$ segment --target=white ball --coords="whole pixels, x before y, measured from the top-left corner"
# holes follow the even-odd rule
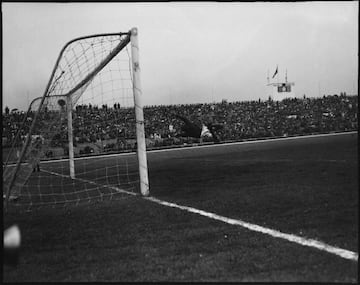
[[[21,241],[21,236],[19,228],[17,225],[14,225],[4,231],[4,248],[7,249],[15,249],[20,247]]]

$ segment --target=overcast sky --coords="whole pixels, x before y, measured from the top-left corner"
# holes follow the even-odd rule
[[[280,81],[284,80],[286,68],[288,72],[288,81],[295,81],[295,92],[300,96],[317,97],[324,94],[338,94],[344,91],[348,94],[357,94],[358,62],[358,1],[332,2],[263,3],[259,2],[251,3],[190,2],[168,3],[2,3],[3,61],[3,106],[25,110],[32,99],[43,94],[58,55],[64,44],[76,37],[99,33],[127,31],[134,27],[139,28],[140,59],[143,93],[143,103],[147,105],[216,102],[226,99],[232,101],[267,99],[266,80],[268,69],[271,77],[278,64]]]

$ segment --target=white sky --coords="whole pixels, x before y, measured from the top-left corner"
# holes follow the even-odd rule
[[[280,81],[284,79],[287,68],[289,81],[295,81],[295,92],[300,96],[317,97],[324,94],[338,94],[344,91],[348,94],[358,94],[358,1],[330,2],[319,2],[267,3],[258,2],[248,3],[234,2],[222,3],[218,2],[108,3],[2,3],[3,61],[3,106],[25,110],[32,99],[43,94],[58,55],[64,44],[76,37],[99,33],[127,31],[134,27],[139,28],[140,59],[144,105],[213,102],[224,100],[233,101],[267,99],[266,80],[268,69],[271,77],[278,64]]]

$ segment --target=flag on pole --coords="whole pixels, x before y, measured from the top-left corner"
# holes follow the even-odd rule
[[[278,71],[278,66],[277,66],[275,71],[272,77],[273,78],[277,75]]]

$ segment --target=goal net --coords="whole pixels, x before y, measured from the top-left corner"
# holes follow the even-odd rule
[[[63,205],[117,198],[133,194],[149,195],[143,112],[141,102],[141,89],[137,34],[137,28],[133,29],[125,33],[95,35],[74,39],[65,45],[59,55],[43,96],[32,101],[8,152],[3,168],[3,197],[6,204],[31,207],[49,205]]]

